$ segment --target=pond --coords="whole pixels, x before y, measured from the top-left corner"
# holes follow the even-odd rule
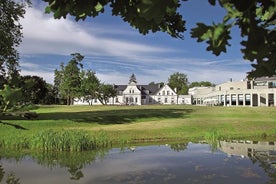
[[[170,183],[175,184],[231,184],[235,183],[250,184],[276,184],[276,142],[248,141],[241,140],[237,141],[220,141],[220,147],[215,151],[208,143],[193,143],[167,144],[144,146],[133,146],[125,149],[115,148],[95,152],[70,153],[66,152],[62,153],[27,153],[19,155],[18,153],[0,151],[0,184],[5,183],[38,184],[47,184],[51,183],[66,184],[120,184],[124,183],[129,184],[166,184]]]

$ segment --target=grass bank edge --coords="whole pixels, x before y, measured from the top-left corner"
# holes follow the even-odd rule
[[[215,131],[220,139],[240,139],[244,138],[253,139],[276,139],[276,127],[274,121],[276,117],[275,108],[236,108],[214,107],[178,106],[156,106],[112,107],[114,106],[102,107],[78,106],[77,107],[57,106],[43,106],[34,111],[45,116],[41,119],[28,121],[20,119],[5,120],[19,127],[26,127],[27,130],[19,130],[6,126],[0,124],[0,147],[13,147],[16,149],[49,149],[78,151],[119,144],[126,144],[138,142],[155,142],[191,140],[203,140]],[[93,120],[103,119],[106,123],[102,125],[95,125]],[[119,121],[116,124],[112,123],[112,117]],[[114,129],[115,126],[121,128],[121,130]],[[80,120],[85,121],[84,123],[78,122]],[[162,115],[167,112],[170,115]],[[153,123],[153,127],[149,128],[146,126],[151,126]],[[98,130],[92,129],[97,126]],[[62,119],[64,114],[68,115]],[[120,123],[121,119],[125,123]]]
[[[139,137],[135,136],[133,137],[124,135],[120,137],[114,138],[113,135],[106,131],[100,131],[95,134],[90,134],[92,133],[87,131],[81,130],[59,130],[47,129],[49,130],[42,131],[37,134],[26,136],[27,135],[18,134],[10,137],[6,137],[0,138],[0,148],[6,149],[25,150],[56,151],[82,151],[93,150],[115,146],[119,146],[123,147],[131,144],[140,143],[151,143],[163,142],[163,143],[175,141],[176,142],[188,142],[206,141],[211,144],[215,143],[216,141],[223,140],[241,139],[252,140],[265,140],[269,141],[271,140],[275,141],[276,139],[275,134],[261,133],[259,134],[257,133],[245,135],[240,135],[234,134],[230,135],[221,134],[219,130],[215,129],[207,132],[200,136],[185,136],[187,137],[179,136],[163,136]]]

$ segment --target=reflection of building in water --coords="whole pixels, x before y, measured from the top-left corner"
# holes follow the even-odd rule
[[[234,140],[230,141],[220,141],[221,147],[220,149],[224,152],[228,154],[229,156],[234,155],[243,157],[247,157],[254,158],[258,160],[266,161],[272,164],[276,164],[276,142],[253,141],[244,140]]]

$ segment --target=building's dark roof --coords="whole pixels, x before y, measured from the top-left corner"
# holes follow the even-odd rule
[[[150,91],[149,92],[149,95],[154,95],[161,89],[160,85],[156,84],[151,84],[153,85],[137,85],[138,88],[142,91],[142,95],[147,95],[146,90]]]
[[[125,90],[127,86],[128,85],[114,85],[114,89],[116,90],[117,94],[117,95],[121,95],[120,92],[121,90],[121,92]]]
[[[127,85],[114,85],[115,90],[118,91],[124,91],[126,89]]]
[[[157,93],[161,88],[160,85],[156,84],[151,84],[153,85],[136,85],[139,90],[141,91],[142,95],[153,95]],[[126,89],[127,85],[114,85],[114,87],[117,92],[117,94],[121,95],[120,94],[119,90],[120,91],[124,91]],[[148,90],[148,94],[147,92]]]

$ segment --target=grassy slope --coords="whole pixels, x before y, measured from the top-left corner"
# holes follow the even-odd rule
[[[5,136],[10,136],[23,134],[27,136],[46,129],[83,129],[89,131],[95,135],[101,130],[105,131],[114,140],[134,140],[179,139],[202,138],[208,132],[216,130],[226,138],[229,137],[235,138],[242,137],[267,135],[271,136],[276,135],[276,108],[266,107],[261,108],[239,107],[209,107],[187,106],[178,105],[168,106],[161,106],[74,106],[70,107],[66,106],[43,106],[35,110],[39,115],[37,119],[33,120],[18,119],[14,118],[0,118],[4,122],[9,124],[0,124],[0,135]]]

